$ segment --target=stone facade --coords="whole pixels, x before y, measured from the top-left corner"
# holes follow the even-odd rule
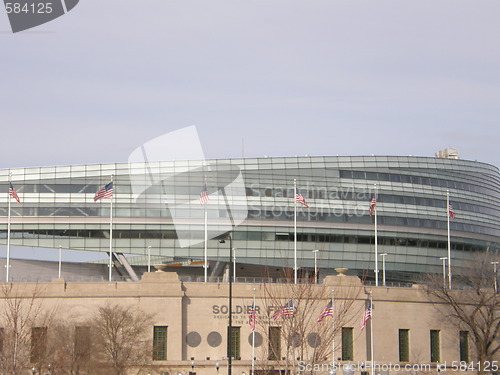
[[[228,283],[180,282],[176,273],[164,272],[145,273],[139,282],[124,282],[74,283],[55,278],[51,283],[14,283],[13,288],[29,295],[30,291],[38,287],[44,308],[57,310],[59,318],[77,322],[87,317],[98,307],[110,302],[142,310],[154,315],[154,326],[168,326],[167,361],[153,361],[149,373],[178,375],[187,373],[208,374],[227,373],[227,367]],[[399,329],[409,330],[409,363],[431,364],[430,330],[439,331],[439,363],[447,362],[449,367],[453,361],[460,361],[459,329],[440,318],[434,305],[430,303],[423,288],[417,285],[405,288],[364,286],[358,277],[340,275],[326,277],[322,284],[308,286],[312,291],[321,289],[325,291],[324,300],[317,301],[317,315],[328,301],[331,292],[335,295],[334,310],[345,298],[354,298],[341,324],[346,327],[352,327],[353,337],[353,351],[351,360],[339,362],[359,364],[370,359],[370,333],[373,328],[374,354],[376,362],[404,366],[400,361]],[[266,284],[232,283],[233,326],[240,327],[239,356],[232,361],[232,374],[250,374],[252,362],[251,330],[248,321],[248,309],[252,304],[255,290],[257,318],[256,332],[262,337],[261,345],[255,348],[255,370],[272,367],[277,370],[283,366],[282,362],[265,360],[268,344],[266,324],[280,326],[280,320],[275,322],[270,317],[279,306],[273,306],[274,300],[286,302],[290,297],[290,284]],[[360,323],[370,291],[373,299],[373,316],[367,327],[361,331]],[[320,324],[316,324],[314,316],[311,332],[315,330],[323,340],[331,320],[329,316]],[[335,339],[335,358],[342,358],[342,338],[339,330]],[[331,362],[331,350],[324,358],[325,363]],[[436,371],[436,363],[432,363],[432,371]],[[1,298],[0,304],[5,304],[5,298]],[[282,342],[282,355],[286,351]]]

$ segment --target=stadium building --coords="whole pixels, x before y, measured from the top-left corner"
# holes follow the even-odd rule
[[[441,319],[422,286],[407,284],[423,273],[442,274],[449,247],[454,275],[458,275],[477,252],[498,253],[500,245],[500,175],[497,167],[483,163],[449,158],[370,156],[362,157],[308,157],[258,158],[18,168],[0,171],[0,205],[1,243],[17,246],[93,251],[112,254],[112,283],[89,281],[107,281],[107,261],[80,264],[67,262],[68,254],[58,273],[58,263],[16,259],[14,250],[2,261],[10,272],[1,290],[14,294],[0,298],[0,313],[9,300],[28,300],[35,293],[45,308],[78,327],[100,307],[113,302],[131,309],[138,308],[154,316],[148,339],[161,346],[151,353],[149,374],[217,374],[228,371],[229,333],[234,357],[232,374],[248,374],[256,357],[255,374],[286,374],[291,355],[298,362],[309,357],[326,364],[334,358],[343,364],[356,364],[356,373],[368,370],[363,364],[373,356],[379,363],[405,365],[413,362],[432,366],[422,370],[408,369],[412,373],[452,371],[451,362],[473,360],[470,332]],[[286,320],[272,320],[272,314],[297,293],[289,283],[278,280],[295,267],[295,258],[300,277],[310,277],[316,265],[321,279],[311,289],[314,307],[308,314],[307,334],[301,335],[303,354],[289,353],[295,341],[285,330]],[[337,295],[335,302],[335,335],[325,334],[326,327],[315,324],[315,318],[330,299],[333,289]],[[387,272],[388,286],[373,287],[376,237],[380,268]],[[255,345],[248,322],[253,294],[258,308]],[[373,318],[363,330],[358,324],[369,299],[373,299]],[[55,371],[54,362],[49,367],[48,356],[33,367],[33,374]],[[315,350],[326,342],[331,349],[318,360]],[[231,270],[236,271],[233,288],[228,301],[228,283]],[[34,333],[52,329],[34,320]],[[148,265],[176,272],[148,272]],[[341,319],[342,303],[353,301]],[[232,325],[228,323],[229,303],[233,303]],[[331,370],[305,371],[309,373],[332,374]],[[208,284],[203,282],[205,269],[208,275]],[[209,268],[203,268],[206,256]]]
[[[285,375],[290,374],[347,375],[460,374],[475,373],[479,366],[475,356],[472,332],[443,319],[422,286],[402,287],[364,286],[356,276],[326,276],[320,284],[300,285],[296,288],[290,284],[278,283],[269,284],[237,282],[232,287],[232,325],[228,330],[228,283],[181,281],[174,272],[152,272],[143,274],[139,282],[69,282],[58,278],[46,283],[24,283],[0,284],[0,330],[5,333],[0,357],[13,351],[7,333],[12,325],[5,318],[5,312],[12,311],[12,305],[7,302],[9,298],[23,307],[31,304],[54,316],[54,320],[33,319],[23,328],[25,340],[19,345],[18,352],[29,352],[31,357],[26,368],[17,373],[34,375],[65,374],[76,368],[78,374],[95,375],[114,373],[113,368],[92,366],[95,353],[92,349],[99,341],[99,336],[89,320],[96,316],[99,308],[119,305],[131,312],[139,311],[153,316],[140,340],[145,343],[152,343],[146,363],[134,363],[125,374],[174,375],[218,375],[223,374],[246,375]],[[293,300],[295,310],[293,314],[274,319],[275,314],[288,300]],[[331,290],[335,291],[332,316],[327,316],[319,323],[317,319],[331,298]],[[255,332],[247,323],[255,294]],[[373,300],[371,316],[362,329],[368,299]],[[494,371],[500,364],[496,357],[484,364]],[[231,371],[228,360],[228,332],[231,332]],[[57,326],[62,323],[67,328],[63,337],[57,335]],[[378,365],[373,372],[368,364],[372,357]],[[133,343],[139,349],[140,343],[135,337]],[[91,356],[85,356],[85,349],[90,350]],[[46,332],[40,341],[40,332]],[[332,352],[335,360],[332,365]]]
[[[150,253],[156,263],[199,265],[191,274],[203,276],[204,244],[204,211],[207,211],[207,257],[210,263],[210,277],[219,276],[223,269],[220,265],[228,261],[228,245],[220,243],[220,239],[231,235],[239,276],[262,276],[264,266],[270,268],[294,267],[294,250],[296,245],[298,269],[313,269],[315,254],[320,274],[325,275],[335,268],[348,268],[350,273],[374,278],[374,215],[369,214],[370,201],[376,196],[378,252],[387,254],[385,261],[387,277],[394,280],[407,280],[419,273],[441,273],[441,257],[447,257],[447,191],[454,216],[450,223],[451,254],[454,273],[476,251],[498,252],[500,245],[500,175],[497,167],[479,162],[443,158],[374,156],[358,157],[321,157],[255,158],[202,161],[179,161],[148,163],[62,166],[12,169],[0,171],[1,190],[8,192],[9,178],[22,203],[10,200],[10,244],[15,245],[106,252],[110,250],[110,220],[113,228],[111,247],[114,253],[125,254],[132,266],[145,266]],[[0,199],[1,241],[6,244],[9,198],[5,193]],[[113,178],[113,197],[93,201],[96,192]],[[300,204],[295,200],[294,180],[307,205]],[[200,193],[207,193],[207,203],[200,202]],[[296,239],[294,224],[296,216]]]

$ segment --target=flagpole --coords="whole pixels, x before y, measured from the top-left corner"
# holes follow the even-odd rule
[[[374,323],[373,316],[373,296],[371,290],[370,293],[370,310],[371,308],[370,314],[371,312],[370,321],[370,336],[371,346],[370,344],[371,352],[371,359],[372,375],[375,375],[375,370],[374,349],[374,342],[373,327]]]
[[[207,201],[204,206],[204,280],[205,284],[207,282],[208,272],[208,266],[207,251],[208,231],[208,220]],[[206,176],[205,178],[205,186],[206,184]]]
[[[452,286],[452,281],[451,260],[451,248],[450,227],[450,207],[449,194],[449,190],[447,190],[446,194],[447,198],[446,202],[447,224],[447,235],[448,257],[448,277],[449,287],[451,290]]]
[[[378,262],[378,232],[377,213],[377,209],[375,205],[374,210],[374,226],[375,246],[375,285],[378,286],[379,284],[378,279],[379,281],[378,273],[379,275]],[[375,183],[375,196],[375,200],[377,200],[377,186]]]
[[[335,323],[335,317],[334,298],[334,291],[332,288],[332,315],[331,319],[332,323],[332,366],[335,371],[335,369]]]
[[[252,332],[252,366],[251,375],[254,375],[255,361],[255,326]],[[254,287],[253,290],[253,298],[254,318],[254,325],[255,323],[256,317],[255,310],[256,306],[255,304],[256,300],[255,293],[256,289]]]
[[[204,280],[205,284],[207,282],[208,270],[207,248],[208,234],[208,220],[207,209],[207,205],[205,202],[204,213]]]
[[[7,248],[6,269],[6,282],[9,282],[10,257],[10,238],[11,216],[11,202],[10,191],[8,193],[8,210],[7,241]],[[12,172],[9,169],[9,188],[10,190],[11,183]]]
[[[296,183],[296,179],[294,179],[294,187],[293,191],[294,201],[294,283],[297,284],[297,207],[296,196],[297,192]]]
[[[110,231],[109,252],[109,282],[113,281],[112,280],[112,250],[113,230],[113,203],[115,191],[115,188],[114,183],[112,186],[113,189],[113,193],[110,198]],[[113,173],[111,176],[111,183],[113,183]]]

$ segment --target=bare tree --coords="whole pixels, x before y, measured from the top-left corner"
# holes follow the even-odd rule
[[[95,357],[101,364],[100,368],[106,368],[115,375],[123,375],[134,369],[138,374],[147,366],[151,359],[152,351],[152,344],[147,332],[152,324],[152,315],[146,313],[138,309],[133,309],[115,304],[109,304],[103,307],[100,307],[91,322],[92,335],[95,341],[95,345],[92,349]]]
[[[97,364],[94,360],[92,354],[92,346],[91,327],[87,325],[88,323],[81,324],[72,322],[60,321],[54,323],[48,333],[48,361],[51,365],[52,374],[57,375],[61,374],[70,375],[93,374]]]
[[[3,374],[10,375],[25,374],[27,368],[32,366],[41,367],[46,361],[47,329],[54,319],[55,309],[51,310],[44,309],[40,295],[41,291],[39,285],[6,284],[1,287],[2,298],[2,305],[0,309],[0,323],[2,330],[3,347],[0,353],[0,369]]]
[[[259,362],[259,367],[272,373],[278,368],[295,373],[299,369],[301,363],[308,365],[307,371],[301,368],[302,373],[317,373],[319,368],[326,369],[332,364],[334,346],[337,351],[340,346],[340,334],[343,328],[352,318],[350,310],[354,302],[362,291],[361,284],[354,285],[346,281],[351,279],[344,277],[335,278],[335,285],[315,284],[313,278],[304,280],[297,284],[290,281],[285,284],[263,284],[266,296],[264,306],[269,315],[259,321],[259,327],[267,338],[269,345],[262,353],[262,357]],[[275,320],[271,317],[275,311],[289,302],[293,303],[294,311],[293,315],[283,316]],[[319,323],[317,319],[333,296],[333,317],[327,316]],[[281,349],[281,337],[284,344]]]
[[[491,262],[499,260],[490,254],[481,253],[473,255],[473,260],[466,264],[460,275],[454,277],[453,282],[457,289],[450,289],[443,283],[443,279],[438,276],[429,276],[427,284],[427,291],[431,300],[435,305],[439,314],[447,319],[454,326],[460,330],[468,331],[475,349],[476,361],[482,364],[497,359],[500,348],[500,298],[494,287],[496,283]],[[483,373],[483,365],[481,365],[479,373]]]

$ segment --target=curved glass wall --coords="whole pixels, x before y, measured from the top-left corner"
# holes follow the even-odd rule
[[[455,217],[450,223],[453,264],[458,267],[476,251],[498,251],[500,244],[500,178],[498,168],[480,162],[420,157],[307,157],[158,162],[153,163],[85,165],[12,169],[11,181],[21,199],[21,205],[11,199],[11,244],[16,245],[67,248],[94,251],[109,251],[110,199],[93,202],[94,193],[114,177],[113,215],[113,246],[118,253],[145,254],[149,245],[153,255],[197,259],[203,258],[204,218],[206,207],[209,232],[208,253],[211,260],[228,260],[227,245],[219,244],[218,237],[231,231],[238,263],[280,267],[293,265],[294,230],[293,225],[295,205],[294,178],[309,208],[297,204],[297,241],[300,267],[312,267],[314,260],[313,250],[318,249],[321,268],[345,267],[362,272],[373,269],[374,255],[373,217],[368,214],[369,201],[377,194],[379,253],[387,252],[386,267],[388,272],[442,272],[439,258],[447,255],[447,221],[446,194],[448,190]],[[1,170],[0,178],[0,242],[6,243],[9,171]],[[205,186],[210,199],[206,205],[200,204],[199,197]],[[239,179],[243,184],[238,188],[230,187]]]

